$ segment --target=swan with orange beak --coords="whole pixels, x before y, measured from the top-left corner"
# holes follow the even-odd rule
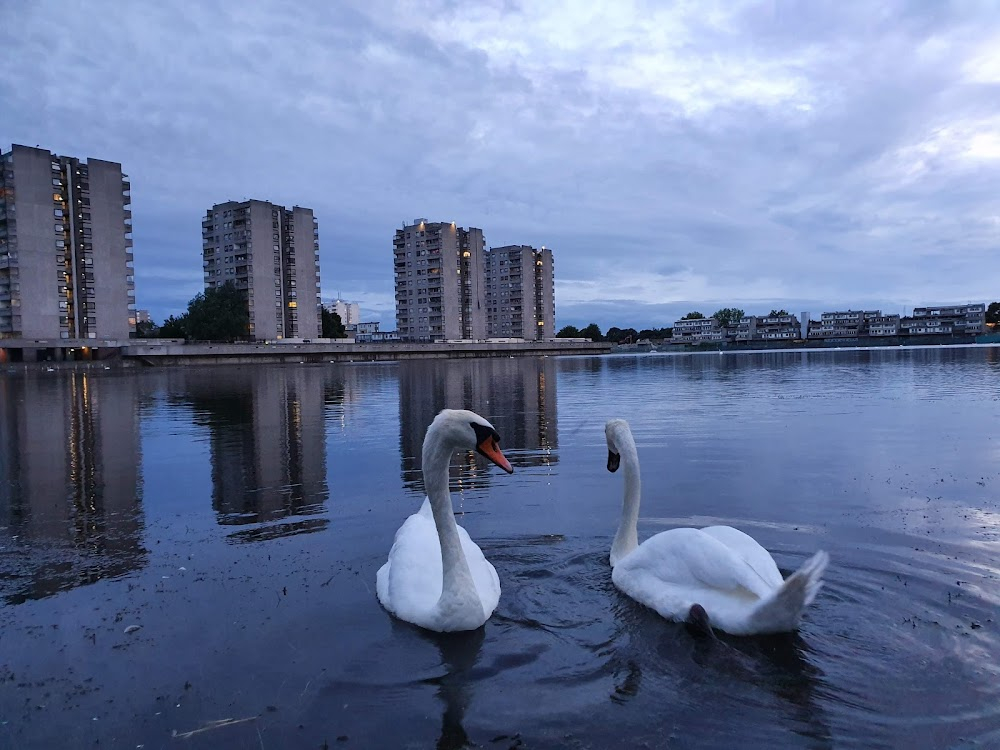
[[[468,410],[442,410],[430,425],[425,436],[422,453],[423,479],[426,497],[419,511],[408,518],[397,532],[387,561],[377,573],[377,593],[380,603],[395,617],[432,631],[445,632],[475,630],[488,620],[499,602],[500,586],[497,572],[465,530],[456,524],[449,489],[449,465],[453,454],[458,451],[474,450],[509,474],[514,470],[500,449],[500,436],[493,426],[481,416]]]

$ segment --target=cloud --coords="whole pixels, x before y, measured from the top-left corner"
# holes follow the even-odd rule
[[[159,318],[180,311],[201,285],[200,219],[209,205],[232,198],[253,197],[312,207],[319,218],[323,296],[353,298],[392,327],[391,237],[395,228],[419,215],[484,228],[488,244],[530,243],[555,249],[558,324],[665,325],[664,317],[707,307],[834,309],[852,304],[886,309],[948,301],[990,301],[1000,294],[998,179],[1000,175],[1000,8],[992,4],[893,2],[883,4],[718,2],[469,2],[422,0],[302,4],[292,16],[280,2],[133,4],[42,1],[11,7],[0,90],[4,143],[39,144],[56,152],[121,161],[132,182],[138,304]],[[53,34],[53,16],[75,34]]]

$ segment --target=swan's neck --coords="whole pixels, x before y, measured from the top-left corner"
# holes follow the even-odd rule
[[[633,440],[623,440],[619,448],[624,476],[624,495],[622,513],[618,529],[613,542],[610,555],[610,564],[614,567],[619,561],[638,547],[637,526],[641,492],[640,472],[636,448]]]
[[[443,576],[442,592],[438,607],[447,610],[469,605],[473,600],[481,610],[482,606],[469,567],[462,548],[449,491],[449,466],[453,448],[442,439],[439,433],[432,429],[428,433],[424,442],[422,463],[424,484],[433,514],[441,549]]]

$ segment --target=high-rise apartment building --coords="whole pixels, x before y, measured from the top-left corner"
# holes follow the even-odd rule
[[[537,249],[523,244],[489,249],[484,260],[487,319],[487,335],[491,338],[522,338],[526,340],[545,340],[555,336],[553,256],[551,250],[544,247]]]
[[[255,340],[313,338],[321,336],[318,224],[311,209],[296,206],[290,209],[260,200],[216,204],[208,211],[203,221],[203,257],[205,288],[210,289],[231,281],[246,295],[249,314],[249,337]]]
[[[129,180],[118,163],[56,155],[44,149],[13,145],[10,151],[0,155],[0,338],[69,339],[125,339],[134,335],[136,323]]]
[[[338,298],[327,305],[327,309],[340,317],[342,323],[345,327],[350,326],[356,326],[360,322],[360,305],[356,302],[348,302]]]
[[[475,228],[463,229],[454,223],[428,222],[424,219],[416,219],[413,224],[396,230],[393,243],[394,251],[396,315],[397,331],[402,341],[433,341],[463,339],[484,339],[486,335],[486,321],[482,266],[485,245],[482,230]]]

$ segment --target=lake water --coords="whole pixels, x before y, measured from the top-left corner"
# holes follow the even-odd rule
[[[1000,739],[1000,348],[935,349],[438,361],[376,364],[0,374],[0,748],[333,748],[636,748],[998,747]],[[819,548],[831,554],[825,585],[796,634],[704,642],[616,592],[606,558],[620,509],[623,479],[607,472],[603,424],[610,416],[630,419],[643,463],[641,538],[677,525],[732,524],[767,546],[786,575]],[[481,631],[437,637],[390,618],[377,603],[373,583],[400,523],[421,504],[420,446],[426,426],[442,407],[470,407],[494,422],[515,472],[510,476],[470,454],[453,462],[453,493],[459,519],[498,569],[504,591],[497,611]]]

